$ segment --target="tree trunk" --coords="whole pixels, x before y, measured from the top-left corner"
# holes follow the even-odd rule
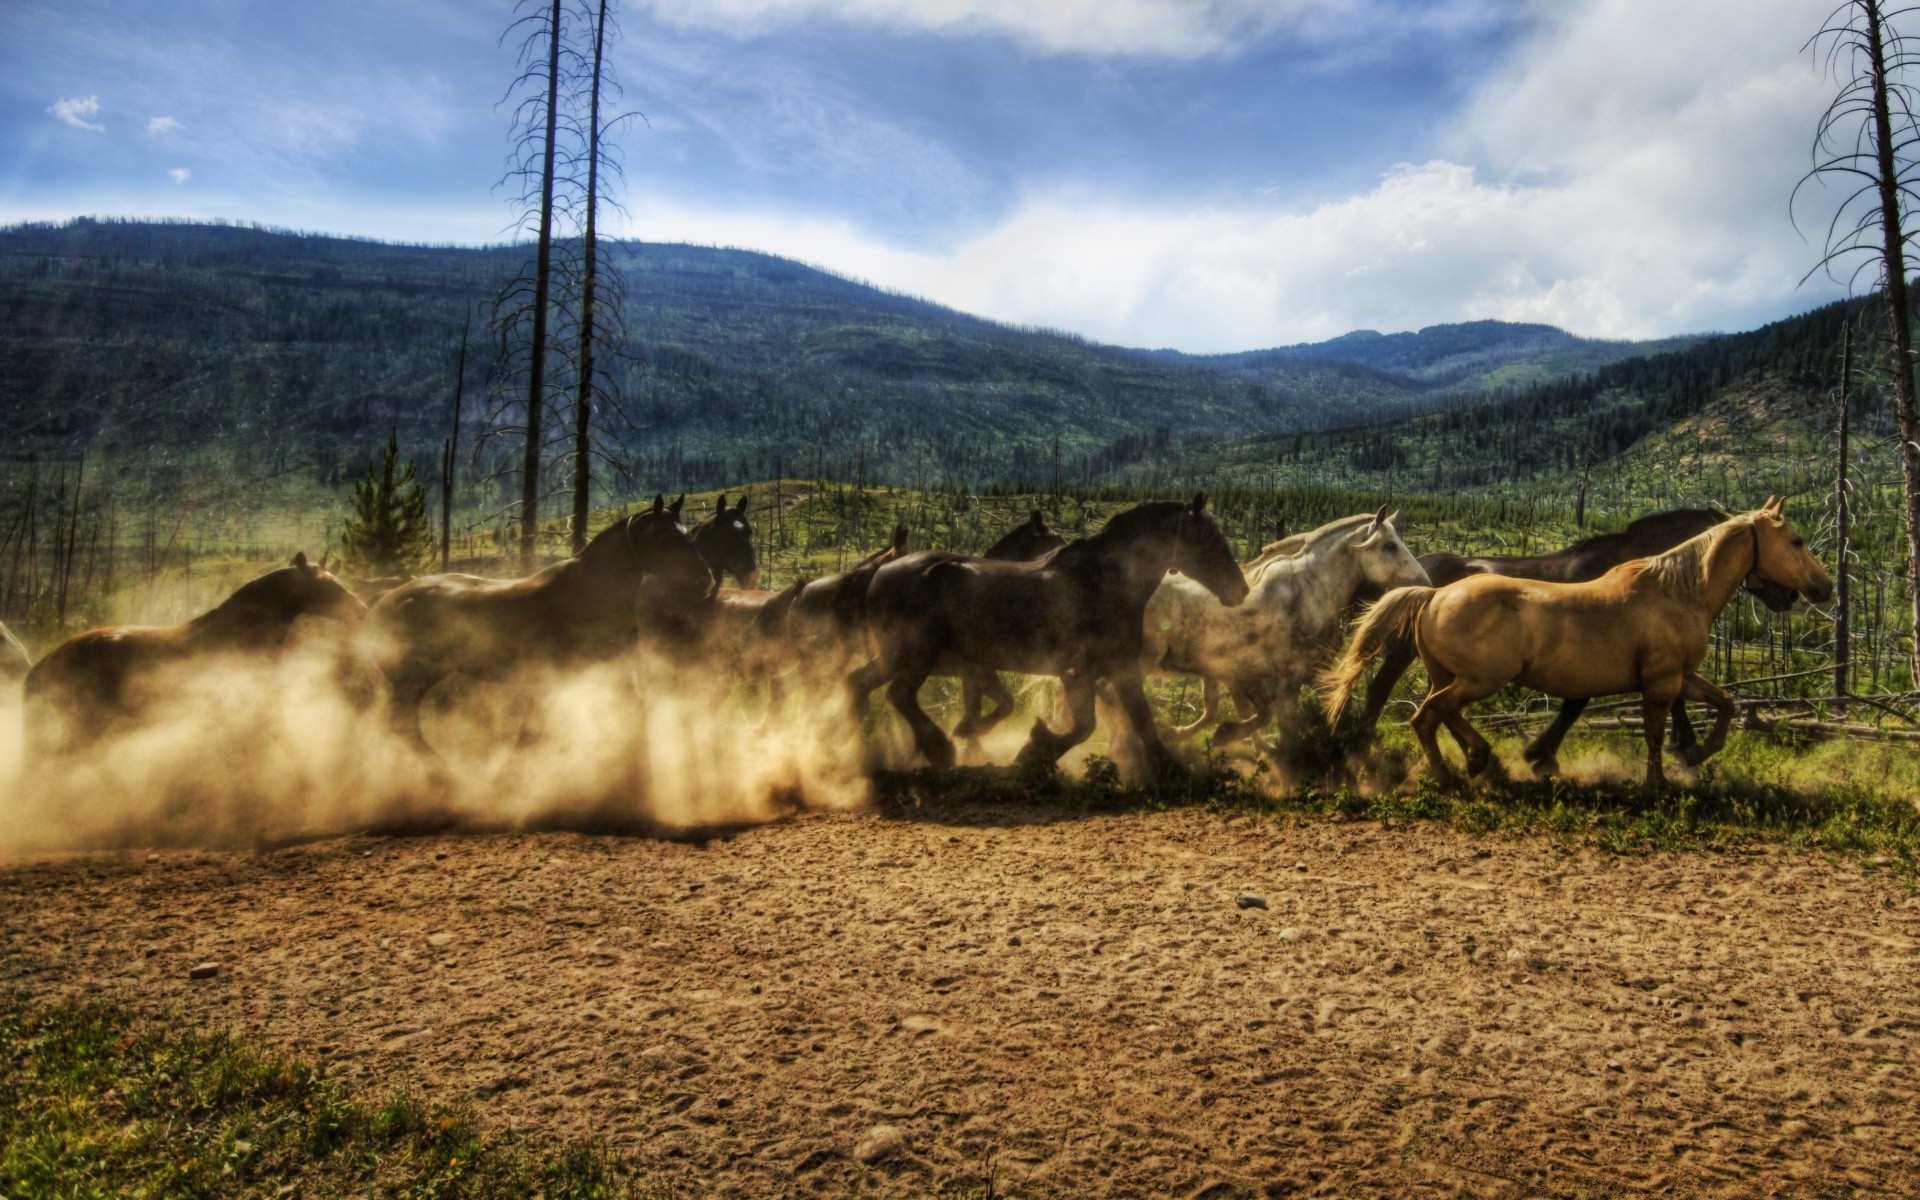
[[[581,308],[577,392],[575,400],[575,435],[572,525],[572,550],[577,556],[586,546],[590,501],[591,465],[591,428],[593,405],[594,367],[593,360],[597,257],[597,176],[599,161],[601,80],[608,0],[600,0],[597,13],[589,106],[587,173],[583,243],[584,263]]]
[[[469,310],[457,359],[456,382],[451,404],[451,433],[444,446],[441,488],[442,513],[441,568],[443,573],[450,569],[451,536],[451,508],[453,500],[455,467],[457,459],[465,371],[473,313]]]
[[[1861,0],[1867,19],[1878,190],[1880,201],[1885,283],[1894,353],[1893,374],[1896,421],[1899,435],[1908,549],[1907,576],[1914,635],[1909,648],[1909,667],[1916,685],[1920,685],[1920,404],[1916,400],[1909,294],[1905,268],[1903,225],[1890,110],[1884,26],[1879,0]]]
[[[1837,434],[1837,462],[1835,490],[1837,543],[1835,580],[1834,657],[1833,686],[1836,699],[1848,696],[1850,657],[1849,586],[1848,561],[1850,550],[1849,489],[1850,389],[1853,349],[1852,325],[1849,321],[1844,331],[1839,424]]]
[[[560,47],[562,27],[562,1],[552,0],[550,23],[541,202],[536,260],[523,469],[520,545],[523,570],[533,570],[537,552],[542,428],[548,312],[550,294]]]

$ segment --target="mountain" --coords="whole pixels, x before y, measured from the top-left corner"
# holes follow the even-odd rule
[[[1370,330],[1355,331],[1327,341],[1227,354],[1198,356],[1167,350],[1150,352],[1159,361],[1209,367],[1260,381],[1298,368],[1303,363],[1344,363],[1375,372],[1392,381],[1420,392],[1475,392],[1532,383],[1593,370],[1620,360],[1683,349],[1706,339],[1698,335],[1645,342],[1585,339],[1549,325],[1485,321],[1430,326],[1416,332],[1385,334]]]
[[[707,487],[778,474],[930,481],[1099,480],[1198,438],[1207,444],[1391,419],[1452,401],[1475,380],[1546,378],[1631,352],[1631,344],[1587,342],[1551,328],[1486,322],[1233,355],[1196,356],[1105,347],[1068,335],[998,324],[768,255],[730,249],[627,243],[611,249],[612,272],[624,282],[620,344],[609,374],[621,411],[604,422],[638,489]],[[355,473],[391,427],[422,463],[435,464],[448,421],[455,349],[469,313],[484,330],[488,305],[528,257],[526,247],[416,247],[221,225],[82,220],[0,230],[0,423],[11,432],[1,454],[69,455],[82,445],[148,452],[238,445],[276,473],[305,473],[328,487]],[[517,422],[510,388],[488,389],[500,360],[482,332],[462,405],[466,429]],[[483,444],[481,467],[510,468],[510,437]]]

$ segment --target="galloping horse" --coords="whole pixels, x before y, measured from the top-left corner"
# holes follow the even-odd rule
[[[1250,589],[1244,603],[1230,609],[1190,578],[1168,575],[1153,595],[1145,611],[1143,669],[1151,675],[1200,675],[1204,680],[1204,709],[1197,720],[1173,732],[1188,737],[1215,719],[1221,685],[1233,695],[1240,720],[1221,723],[1213,744],[1219,748],[1263,729],[1278,714],[1283,726],[1297,707],[1299,692],[1338,652],[1342,619],[1360,589],[1428,585],[1430,579],[1400,538],[1384,505],[1377,513],[1346,517],[1272,544],[1243,569]]]
[[[954,744],[918,705],[917,690],[947,656],[981,668],[1060,677],[1074,724],[1061,735],[1037,720],[1016,762],[1028,770],[1049,769],[1065,751],[1085,740],[1094,729],[1096,687],[1111,684],[1155,774],[1174,774],[1180,769],[1158,738],[1143,690],[1140,666],[1143,614],[1149,599],[1170,569],[1192,576],[1228,605],[1241,603],[1248,586],[1215,521],[1206,513],[1204,492],[1190,502],[1150,502],[1115,516],[1099,534],[1073,542],[1037,561],[1007,562],[934,551],[912,554],[878,567],[866,592],[864,609],[876,656],[847,679],[854,713],[861,713],[873,689],[887,683],[889,700],[909,723],[921,754],[936,768],[954,764]]]
[[[721,583],[730,574],[739,588],[751,590],[759,588],[760,574],[753,542],[753,529],[746,516],[747,497],[743,494],[733,508],[729,509],[726,495],[722,494],[717,500],[715,512],[691,528],[691,541],[711,570],[716,584]]]
[[[1620,532],[1597,534],[1548,555],[1464,557],[1444,552],[1422,555],[1419,560],[1435,587],[1443,587],[1468,576],[1486,574],[1569,583],[1593,580],[1622,563],[1663,553],[1728,519],[1727,514],[1708,509],[1680,509],[1655,513],[1636,519]],[[1541,778],[1558,772],[1557,750],[1589,702],[1584,697],[1563,700],[1553,722],[1527,746],[1522,756]],[[1361,719],[1362,729],[1372,731],[1397,682],[1417,655],[1410,639],[1391,643],[1367,690],[1367,702]],[[1774,612],[1786,612],[1795,604],[1795,592],[1751,574],[1742,585]],[[1674,749],[1684,752],[1697,742],[1682,701],[1673,708]]]
[[[159,671],[226,653],[267,654],[283,645],[295,620],[305,616],[354,621],[367,609],[335,576],[308,561],[303,551],[290,564],[244,584],[220,605],[182,625],[169,627],[110,626],[74,635],[45,656],[26,676],[27,717],[35,751],[56,754],[82,749],[119,723],[135,721],[161,697],[155,691]]]
[[[497,681],[527,667],[574,667],[617,658],[634,650],[644,618],[673,617],[712,595],[712,575],[672,510],[657,496],[650,511],[617,521],[596,535],[577,557],[561,561],[527,578],[502,581],[466,575],[440,575],[418,578],[386,594],[373,606],[367,628],[369,651],[390,685],[392,729],[423,755],[438,759],[420,729],[420,705],[429,691],[453,673]],[[660,611],[642,612],[643,603],[654,603]]]
[[[1492,761],[1491,746],[1463,717],[1462,708],[1513,682],[1562,698],[1584,698],[1628,692],[1641,692],[1648,757],[1646,783],[1663,788],[1662,742],[1669,710],[1682,698],[1705,702],[1716,710],[1715,726],[1705,744],[1684,754],[1692,766],[1721,749],[1735,707],[1726,693],[1699,675],[1712,624],[1749,576],[1757,575],[1821,603],[1831,594],[1832,581],[1782,514],[1780,501],[1771,498],[1761,510],[1736,516],[1660,555],[1623,564],[1589,583],[1518,580],[1496,575],[1471,576],[1445,588],[1411,587],[1390,591],[1363,619],[1348,650],[1323,678],[1330,696],[1329,716],[1336,721],[1370,660],[1380,655],[1393,639],[1411,637],[1426,667],[1432,687],[1411,720],[1432,774],[1446,784],[1458,783],[1439,752],[1435,732],[1444,723],[1465,749],[1468,775],[1478,775]]]

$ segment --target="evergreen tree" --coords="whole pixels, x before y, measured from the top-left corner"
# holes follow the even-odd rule
[[[378,577],[413,571],[431,561],[434,545],[427,514],[425,491],[416,479],[414,462],[401,460],[395,431],[378,465],[370,462],[366,477],[355,485],[350,512],[342,533],[343,550],[350,564],[367,576]]]

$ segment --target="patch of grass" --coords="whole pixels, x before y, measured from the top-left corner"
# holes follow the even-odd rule
[[[597,1143],[546,1149],[494,1139],[462,1109],[428,1105],[401,1093],[378,1103],[347,1095],[309,1065],[216,1033],[199,1032],[167,1020],[146,1021],[124,1009],[95,1003],[36,1003],[12,995],[0,1000],[0,1196],[74,1200],[139,1197],[157,1200],[248,1196],[389,1197],[411,1200],[539,1196],[551,1200],[663,1200],[670,1191],[636,1177]]]
[[[1225,813],[1286,814],[1387,823],[1437,821],[1474,833],[1548,834],[1623,855],[1662,850],[1716,850],[1757,843],[1798,845],[1885,858],[1908,879],[1920,878],[1920,811],[1903,781],[1918,770],[1905,749],[1857,744],[1808,751],[1773,745],[1757,735],[1736,735],[1722,762],[1656,796],[1632,780],[1518,780],[1484,783],[1448,793],[1422,774],[1398,789],[1378,791],[1346,784],[1278,786],[1258,767],[1247,773],[1221,768],[1173,783],[1128,787],[1105,758],[1089,758],[1081,779],[1060,775],[1037,781],[1005,768],[882,774],[875,783],[882,808],[901,813],[942,802],[980,805],[1041,803],[1073,811],[1160,811],[1177,807],[1200,807]]]

